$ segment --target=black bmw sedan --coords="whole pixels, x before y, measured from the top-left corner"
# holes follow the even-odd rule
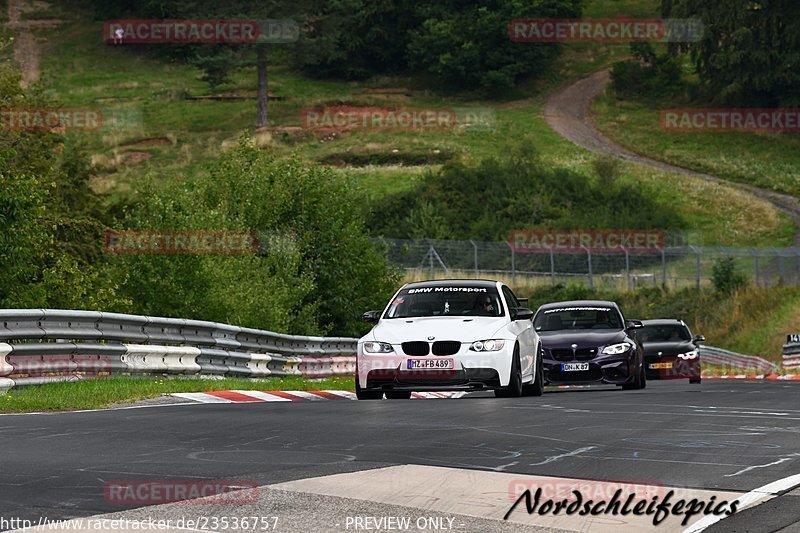
[[[643,320],[643,327],[636,330],[634,335],[643,345],[647,379],[684,379],[688,378],[690,383],[701,383],[701,364],[698,349],[700,343],[705,341],[705,337],[701,335],[694,336],[688,327],[682,320],[672,319]]]
[[[543,361],[545,383],[555,385],[600,383],[620,385],[627,390],[643,389],[646,385],[646,378],[642,346],[632,334],[633,329],[643,326],[639,321],[626,321],[616,303],[607,301],[568,301],[545,304],[538,309],[534,318],[534,327],[541,339],[544,350]]]

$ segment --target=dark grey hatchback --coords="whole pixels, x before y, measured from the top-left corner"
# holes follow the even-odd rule
[[[646,379],[642,345],[630,332],[642,325],[640,321],[626,321],[615,302],[585,300],[550,303],[539,307],[534,318],[534,327],[541,339],[544,350],[543,358],[544,380],[546,384],[583,384],[600,383],[620,385],[627,390],[643,389],[646,385]]]

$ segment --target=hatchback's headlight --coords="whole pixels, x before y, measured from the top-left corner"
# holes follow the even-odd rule
[[[492,339],[486,340],[476,341],[472,343],[470,350],[479,352],[490,351],[498,351],[503,349],[506,341],[499,339]]]
[[[698,350],[693,350],[692,351],[685,353],[676,355],[678,356],[676,357],[686,360],[696,359],[698,356]]]
[[[380,354],[384,354],[393,353],[394,350],[391,344],[380,342],[365,342],[363,345],[364,351],[367,353]]]
[[[609,355],[616,355],[624,353],[628,351],[633,346],[629,343],[626,342],[607,346],[603,349],[602,354]]]

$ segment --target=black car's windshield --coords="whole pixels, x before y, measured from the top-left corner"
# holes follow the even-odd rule
[[[402,290],[391,303],[383,318],[399,318],[445,316],[502,316],[504,312],[497,290],[493,287],[455,286],[446,286],[417,287]]]
[[[623,329],[622,318],[614,308],[589,306],[570,307],[547,309],[539,312],[535,318],[534,323],[535,330],[539,332],[568,330],[601,329],[612,329],[616,330]]]
[[[686,326],[675,324],[677,325],[664,325],[654,326],[656,325],[645,326],[636,330],[636,336],[642,343],[653,342],[683,342],[691,340],[690,332]]]

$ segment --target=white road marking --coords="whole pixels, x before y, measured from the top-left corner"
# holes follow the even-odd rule
[[[800,454],[791,454],[790,456],[782,458],[774,462],[762,465],[749,466],[735,473],[731,474],[727,474],[722,477],[733,477],[752,470],[760,468],[765,468],[783,463],[792,460]]]
[[[765,500],[787,490],[800,486],[800,474],[796,474],[775,481],[751,491],[737,498],[739,505],[738,513],[763,499]],[[711,515],[704,518],[692,524],[689,528],[685,529],[683,533],[698,533],[710,526],[722,520],[726,516],[715,516]]]
[[[546,464],[557,461],[563,458],[575,456],[592,450],[598,448],[595,446],[590,446],[577,449],[576,450],[559,455],[555,456],[550,456],[545,460],[541,462],[537,463],[531,463],[530,466],[538,466]]]

